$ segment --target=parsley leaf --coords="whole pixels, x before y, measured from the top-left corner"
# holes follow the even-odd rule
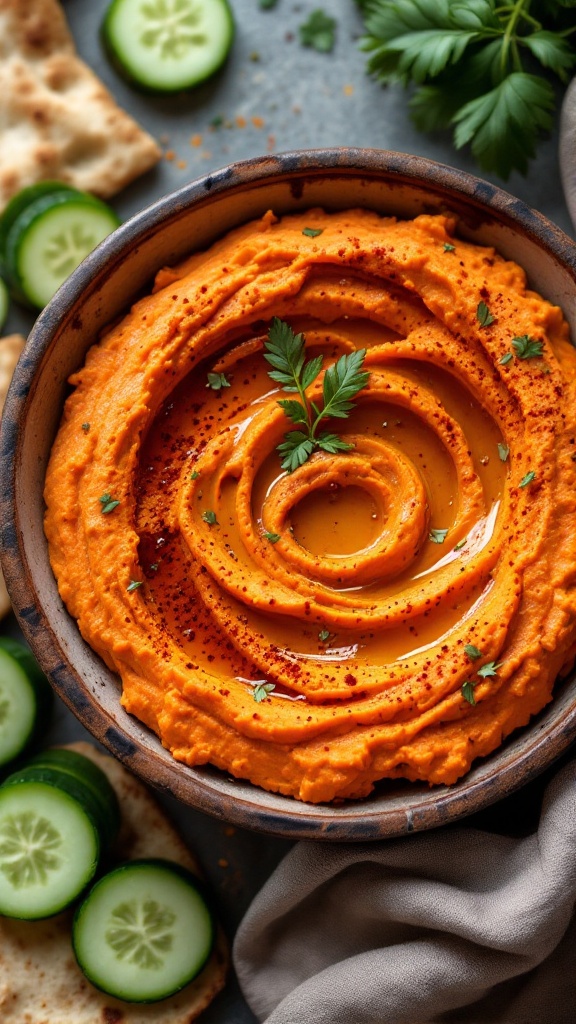
[[[318,639],[323,643],[325,643],[336,636],[328,630],[324,628],[324,629],[320,630],[318,634]]]
[[[215,391],[218,391],[226,387],[231,387],[230,382],[224,373],[209,372],[207,375],[207,381],[206,387],[208,387]]]
[[[254,700],[259,703],[266,699],[271,692],[275,689],[275,683],[261,682],[254,686],[253,695]]]
[[[510,352],[508,352],[503,355],[499,361],[500,365],[505,365],[510,362],[513,358],[513,354]]]
[[[482,653],[476,646],[471,644],[467,644],[464,648],[465,652],[470,659],[474,661],[482,657]]]
[[[533,471],[528,471],[519,483],[519,487],[523,488],[529,485],[535,478],[537,474]]]
[[[487,305],[482,301],[480,301],[477,308],[476,316],[482,328],[489,326],[495,321],[495,317],[491,314]]]
[[[217,517],[215,512],[211,510],[204,510],[201,517],[204,522],[211,526],[218,523]]]
[[[302,45],[311,47],[315,49],[319,52],[329,52],[333,49],[335,38],[336,23],[335,19],[329,16],[321,9],[316,9],[310,15],[307,21],[299,27],[300,40]]]
[[[127,592],[132,592],[136,590],[143,585],[143,581],[139,581],[131,580],[127,588]]]
[[[302,234],[308,237],[315,238],[322,234],[324,229],[322,228],[318,228],[306,227],[302,230]]]
[[[266,531],[264,531],[263,536],[268,541],[273,544],[277,543],[281,539],[281,535],[277,533]]]
[[[368,54],[367,72],[383,83],[399,82],[405,87],[416,85],[409,104],[416,126],[422,130],[452,129],[456,149],[468,145],[481,168],[507,178],[513,169],[525,174],[539,137],[550,130],[556,97],[550,77],[556,75],[566,83],[576,60],[576,49],[573,41],[573,0],[549,0],[538,5],[519,0],[501,5],[495,0],[476,0],[472,3],[458,0],[359,0],[367,32],[360,45]]]
[[[493,661],[487,663],[478,670],[477,674],[482,678],[492,677],[497,675],[497,670],[501,667],[503,663],[496,663]]]
[[[305,463],[315,450],[322,450],[332,454],[347,451],[354,447],[334,433],[324,432],[317,434],[320,423],[327,418],[347,418],[355,404],[352,400],[368,382],[369,373],[361,369],[366,353],[364,349],[343,355],[325,371],[323,383],[323,405],[321,409],[307,398],[306,390],[316,379],[321,371],[323,358],[318,356],[306,361],[304,336],[295,334],[287,323],[274,317],[265,344],[265,358],[274,368],[268,373],[272,380],[282,385],[284,392],[297,392],[299,399],[281,399],[278,403],[288,418],[301,428],[287,433],[277,449],[282,458],[281,467],[290,473]]]
[[[468,703],[472,705],[476,704],[474,693],[475,684],[470,681],[466,681],[462,684],[461,691],[463,696]]]
[[[497,443],[499,457],[502,462],[506,462],[508,460],[510,449],[508,445],[504,443]]]
[[[88,433],[90,429],[90,424],[89,422],[85,422],[83,423],[82,423],[81,427],[84,432],[84,433]]]
[[[445,242],[443,246],[443,251],[446,252],[454,252],[456,248],[455,245]]]
[[[120,503],[120,501],[113,498],[110,494],[106,493],[99,498],[99,500],[102,506],[101,511],[104,514],[108,514],[114,510]]]
[[[439,544],[443,543],[448,533],[448,529],[431,529],[429,535],[429,540],[434,543]]]
[[[516,354],[519,359],[527,359],[537,357],[542,357],[542,353],[543,342],[533,339],[527,335],[513,338],[512,345],[515,350]]]

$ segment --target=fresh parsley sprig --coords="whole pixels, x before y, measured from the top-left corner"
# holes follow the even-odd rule
[[[278,402],[288,419],[301,428],[289,431],[277,449],[282,457],[282,467],[290,473],[305,463],[315,450],[320,449],[331,454],[350,450],[354,445],[344,441],[335,433],[317,432],[322,421],[329,418],[347,418],[355,404],[352,400],[367,383],[370,375],[361,369],[366,354],[366,350],[358,350],[342,356],[325,371],[323,382],[323,408],[308,399],[306,391],[319,375],[324,360],[321,355],[306,361],[304,336],[300,333],[296,335],[288,323],[274,317],[265,344],[265,359],[273,366],[268,375],[288,393],[298,393],[299,399],[283,399]]]
[[[551,129],[556,98],[552,80],[555,75],[565,84],[576,61],[576,48],[571,39],[574,31],[572,0],[512,0],[506,4],[496,0],[475,0],[474,4],[463,0],[357,0],[365,20],[366,34],[360,46],[370,54],[367,71],[383,83],[400,82],[403,86],[416,85],[410,101],[413,120],[420,130],[452,129],[457,150],[470,143],[473,156],[484,171],[493,171],[506,179],[513,169],[525,174],[539,136]]]

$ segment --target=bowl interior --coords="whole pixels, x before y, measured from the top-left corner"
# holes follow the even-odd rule
[[[471,240],[492,245],[525,268],[532,286],[561,307],[576,331],[576,247],[560,230],[503,191],[463,173],[413,157],[377,151],[337,150],[284,155],[238,164],[188,186],[162,200],[125,224],[100,246],[68,280],[39,318],[15,375],[5,409],[0,440],[6,481],[2,506],[4,570],[14,606],[25,635],[60,695],[92,734],[137,774],[192,806],[245,827],[290,837],[367,840],[430,827],[475,811],[512,791],[547,766],[576,736],[575,682],[571,678],[558,686],[554,702],[528,726],[451,788],[382,782],[369,799],[335,806],[313,806],[261,790],[209,767],[191,769],[174,761],[156,737],[119,706],[119,681],[83,641],[75,623],[62,605],[50,566],[43,530],[43,481],[51,446],[59,422],[69,374],[79,367],[102,327],[121,314],[151,283],[156,270],[206,246],[232,228],[271,209],[278,213],[320,206],[333,210],[360,206],[407,218],[423,212],[454,211],[460,218],[459,233]]]

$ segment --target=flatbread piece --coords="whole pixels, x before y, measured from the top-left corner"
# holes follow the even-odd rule
[[[157,162],[162,154],[155,140],[121,109],[99,79],[78,56],[59,0],[0,0],[0,211],[18,190],[41,180],[56,179],[105,198],[110,197]]]
[[[212,957],[200,975],[178,994],[160,1002],[146,1005],[126,1003],[101,993],[86,980],[76,964],[71,947],[71,926],[73,911],[67,911],[45,921],[25,922],[0,917],[0,1019],[3,1024],[191,1024],[224,985],[228,961],[226,940],[220,930]],[[122,826],[114,858],[119,861],[143,857],[161,857],[176,861],[200,877],[199,865],[150,792],[116,760],[102,753],[90,744],[79,741],[68,746],[89,757],[104,770],[115,789],[120,801]]]

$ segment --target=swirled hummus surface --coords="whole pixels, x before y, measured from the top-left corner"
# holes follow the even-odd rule
[[[576,649],[576,358],[561,311],[527,288],[524,272],[493,251],[461,240],[454,218],[426,215],[400,222],[363,209],[340,213],[309,212],[277,218],[272,214],[232,232],[210,249],[158,274],[154,290],[90,349],[85,365],[74,377],[46,478],[46,531],[59,591],[87,641],[122,679],[122,705],[156,732],[175,758],[192,766],[210,763],[267,789],[313,802],[365,796],[385,776],[451,784],[551,699],[555,678],[572,663]],[[321,401],[323,371],[344,354],[363,348],[369,379],[348,416],[328,424],[352,449],[334,454],[318,450],[292,474],[282,470],[277,447],[294,426],[277,402],[287,396],[269,375],[263,348],[274,316],[305,336],[306,357],[323,356],[323,370],[308,390],[309,402]]]

